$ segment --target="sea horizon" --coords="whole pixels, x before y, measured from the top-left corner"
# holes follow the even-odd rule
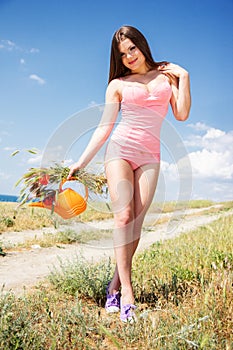
[[[19,197],[20,196],[12,195],[0,194],[0,202],[17,202]]]

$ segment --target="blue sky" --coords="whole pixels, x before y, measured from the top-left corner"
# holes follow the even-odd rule
[[[1,69],[0,90],[0,194],[18,194],[19,189],[14,187],[16,180],[32,166],[40,166],[43,151],[57,132],[71,122],[71,128],[76,127],[78,136],[82,130],[92,129],[86,119],[85,111],[96,111],[96,117],[92,117],[92,127],[98,124],[108,78],[110,43],[114,31],[124,24],[132,25],[141,30],[148,40],[155,61],[166,60],[182,65],[190,72],[192,99],[192,106],[189,119],[184,123],[176,121],[169,110],[164,127],[164,136],[166,140],[166,126],[172,126],[171,137],[180,136],[192,169],[191,197],[211,199],[219,201],[233,199],[232,181],[233,177],[233,109],[232,103],[233,81],[233,48],[232,44],[233,22],[233,0],[155,1],[143,1],[125,2],[109,1],[42,0],[38,1],[20,0],[0,0],[0,65]],[[166,199],[176,199],[180,181],[172,151],[164,144],[162,148],[161,185],[157,192],[166,192]],[[86,144],[92,132],[87,132],[76,144],[72,144],[65,156],[67,163],[76,160]],[[36,156],[24,151],[35,147],[39,151]],[[16,157],[10,157],[11,153],[17,149],[22,150]],[[77,116],[74,126],[72,116]]]

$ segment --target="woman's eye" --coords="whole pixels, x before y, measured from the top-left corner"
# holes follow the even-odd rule
[[[133,53],[137,48],[135,45],[131,47],[128,49],[128,52]],[[121,58],[127,57],[125,56],[128,54],[124,53],[120,53]]]
[[[134,51],[136,48],[136,46],[132,46],[130,49],[130,51]]]

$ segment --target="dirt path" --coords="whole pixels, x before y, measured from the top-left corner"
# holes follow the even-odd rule
[[[12,291],[18,294],[18,295],[31,288],[46,277],[56,265],[57,269],[60,265],[60,260],[70,260],[82,257],[89,261],[98,261],[102,259],[114,256],[113,244],[111,238],[107,238],[96,241],[91,241],[86,244],[61,245],[48,248],[40,248],[40,246],[32,246],[30,250],[18,251],[17,250],[9,252],[5,257],[0,257],[0,288],[4,285],[3,292]],[[179,235],[180,233],[192,230],[199,226],[207,225],[221,216],[232,214],[233,210],[225,213],[211,214],[208,212],[211,207],[207,208],[187,210],[184,212],[179,212],[167,214],[148,214],[146,218],[142,236],[138,249],[138,251],[145,249],[153,243],[157,241],[172,238]],[[55,233],[59,230],[52,228],[47,228],[42,230],[29,231],[6,233],[1,235],[1,240],[5,246],[8,242],[12,244],[17,244],[35,236],[39,237],[46,233]],[[113,229],[113,220],[106,220],[101,222],[81,223],[77,223],[70,226],[65,225],[65,229],[70,228],[78,232],[85,230]],[[153,223],[160,218],[167,220],[167,222],[154,226]]]

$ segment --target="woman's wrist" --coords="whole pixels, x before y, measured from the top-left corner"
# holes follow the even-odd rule
[[[179,77],[179,80],[188,80],[189,79],[189,75],[188,71],[187,71],[184,69],[183,69]]]
[[[86,163],[82,161],[79,160],[76,164],[77,164],[78,169],[83,168],[87,167],[86,166]]]

